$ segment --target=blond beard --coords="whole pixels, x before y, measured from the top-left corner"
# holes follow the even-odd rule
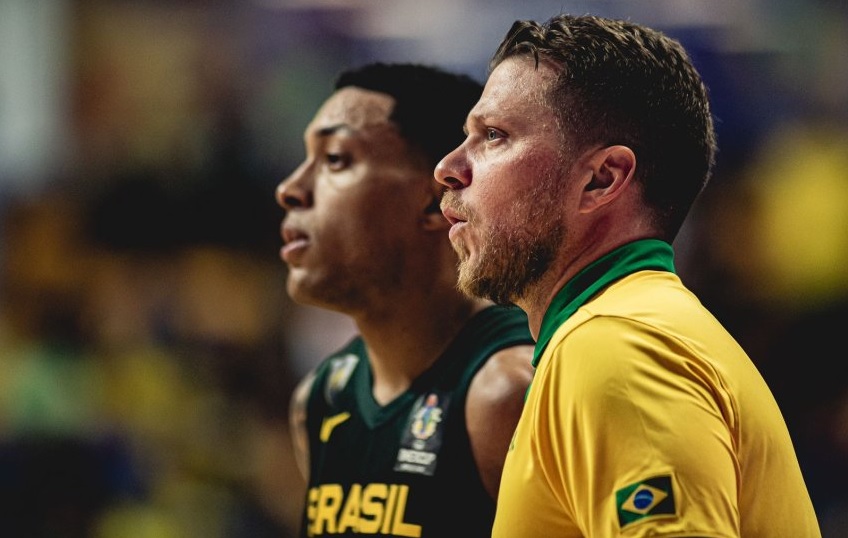
[[[486,230],[478,229],[480,246],[474,257],[462,239],[457,239],[453,246],[459,257],[457,287],[463,293],[470,296],[487,298],[499,304],[513,304],[528,293],[531,286],[540,280],[551,265],[566,235],[559,210],[561,198],[565,187],[557,171],[565,166],[562,158],[544,173],[544,178],[515,202],[508,214],[502,215]],[[474,228],[477,220],[475,213],[449,192],[445,194],[447,206],[454,207],[467,218],[469,224]]]

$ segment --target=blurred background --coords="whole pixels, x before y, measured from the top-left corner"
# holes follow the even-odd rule
[[[278,258],[281,211],[274,202],[274,187],[303,157],[302,130],[330,90],[337,71],[373,60],[432,62],[485,80],[487,60],[515,18],[545,19],[560,11],[627,18],[662,29],[685,44],[711,90],[721,147],[715,176],[676,243],[678,272],[740,341],[769,381],[787,419],[826,538],[848,536],[848,381],[842,332],[848,324],[848,3],[841,0],[596,0],[592,1],[494,0],[0,0],[0,535],[7,537],[183,538],[292,536],[297,528],[303,484],[294,467],[286,423],[289,395],[296,380],[317,360],[351,336],[352,324],[341,316],[293,304],[285,294],[285,267]]]

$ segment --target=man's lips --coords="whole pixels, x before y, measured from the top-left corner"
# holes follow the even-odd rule
[[[459,223],[465,222],[465,219],[455,211],[448,207],[443,207],[442,212],[445,217],[452,226]]]
[[[461,229],[465,226],[466,222],[465,218],[454,210],[446,206],[441,209],[444,216],[451,225],[448,234],[449,239],[453,242],[459,233]]]
[[[288,263],[292,262],[297,254],[305,249],[309,243],[309,238],[307,234],[301,230],[296,228],[284,226],[281,233],[284,244],[280,251],[280,255],[283,260]]]

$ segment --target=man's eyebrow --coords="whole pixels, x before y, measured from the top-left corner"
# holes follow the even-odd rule
[[[328,137],[341,131],[346,131],[349,135],[356,131],[348,125],[344,123],[340,123],[320,128],[316,131],[316,135],[321,138]]]
[[[473,112],[473,111],[468,114],[464,123],[463,124],[463,131],[466,136],[469,134],[470,126],[474,125],[483,124],[485,123],[485,119],[483,114],[479,112]]]

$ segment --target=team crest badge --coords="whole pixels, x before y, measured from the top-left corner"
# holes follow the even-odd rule
[[[411,431],[415,438],[421,440],[426,440],[434,434],[441,419],[442,410],[438,406],[439,403],[437,394],[429,394],[424,405],[413,416]]]
[[[403,434],[394,469],[396,471],[432,476],[435,471],[438,455],[442,442],[443,423],[446,417],[450,399],[448,395],[432,392],[423,395],[417,400],[410,413],[407,427]]]

